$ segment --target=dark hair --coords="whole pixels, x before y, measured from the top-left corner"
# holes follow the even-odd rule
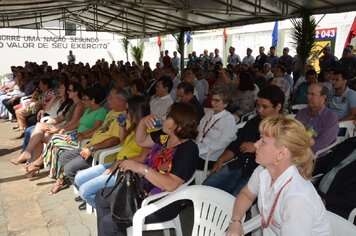
[[[229,105],[233,102],[232,101],[233,96],[231,91],[227,86],[223,85],[215,85],[212,90],[211,95],[216,95],[220,96],[220,98],[224,101],[222,102]]]
[[[83,91],[83,95],[85,95],[91,100],[93,98],[96,104],[100,104],[105,98],[106,97],[105,94],[104,90],[98,87],[94,86],[88,88]]]
[[[253,90],[252,91],[255,89],[254,83],[253,75],[247,72],[242,72],[239,74],[240,82],[238,88],[241,91]]]
[[[262,67],[264,66],[262,66],[258,63],[253,63],[252,68],[257,68],[260,72],[264,69]]]
[[[198,123],[196,110],[195,109],[191,104],[179,102],[174,102],[170,108],[169,115],[174,121],[177,125],[177,127],[175,131],[174,132],[175,134],[180,140],[185,139],[195,139],[198,133],[197,128]]]
[[[138,92],[142,93],[144,96],[145,92],[145,87],[144,83],[142,79],[135,79],[131,81],[131,86],[135,85],[136,88]]]
[[[281,71],[281,72],[285,73],[286,71],[286,67],[285,63],[279,63],[281,64],[277,64],[276,67],[277,69],[278,67]]]
[[[163,86],[163,87],[168,88],[168,93],[170,93],[173,87],[173,82],[171,78],[167,76],[164,76],[160,77],[157,81],[157,83],[161,81]]]
[[[340,74],[341,75],[343,80],[346,80],[347,78],[344,71],[337,69],[335,70],[334,71],[334,75],[339,75]]]
[[[82,85],[78,82],[73,82],[68,85],[72,85],[73,89],[73,91],[77,92],[78,94],[78,98],[80,98],[81,99],[83,95],[83,89]]]
[[[270,85],[263,89],[258,92],[258,97],[261,98],[269,100],[272,104],[274,108],[279,104],[281,104],[281,111],[283,110],[283,106],[285,101],[285,95],[281,88],[276,85]]]
[[[46,77],[42,77],[40,80],[40,82],[41,82],[45,85],[46,85],[49,90],[52,86],[52,82],[50,78]]]
[[[306,77],[309,76],[314,75],[312,76],[317,76],[317,72],[316,71],[312,69],[313,70],[308,70],[306,73]],[[335,72],[334,73],[335,75]]]
[[[65,79],[59,79],[59,86],[62,85],[65,87],[64,100],[60,105],[59,109],[57,111],[57,115],[62,111],[63,115],[67,114],[66,113],[69,109],[73,102],[71,99],[69,99],[68,95],[69,81]]]
[[[184,93],[185,94],[192,93],[193,95],[194,91],[194,87],[191,83],[187,82],[181,82],[179,85],[178,83],[177,90],[182,89],[183,89]]]
[[[129,134],[136,129],[139,122],[142,118],[150,114],[150,106],[145,97],[144,96],[136,95],[137,96],[133,96],[127,101],[128,105],[128,112],[130,116],[130,123],[131,125],[127,132]]]

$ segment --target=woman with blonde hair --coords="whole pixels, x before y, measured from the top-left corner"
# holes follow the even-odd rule
[[[250,208],[256,198],[258,198],[258,206],[262,220],[263,235],[332,235],[330,224],[325,208],[318,194],[310,181],[314,163],[314,156],[310,148],[313,142],[307,134],[305,127],[298,121],[279,115],[266,118],[261,122],[260,127],[261,138],[255,143],[256,151],[256,162],[260,165],[255,170],[248,183],[243,189],[237,197],[234,205],[233,214],[227,234],[229,236],[244,235],[241,220],[246,211]]]

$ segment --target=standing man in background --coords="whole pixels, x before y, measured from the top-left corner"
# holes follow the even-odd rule
[[[70,49],[69,54],[67,57],[68,65],[72,65],[75,64],[76,58],[72,51]]]

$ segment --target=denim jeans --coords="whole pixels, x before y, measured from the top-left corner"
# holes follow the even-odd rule
[[[235,196],[237,196],[241,189],[245,186],[249,179],[249,176],[244,176],[243,171],[243,169],[239,167],[235,169],[231,170],[229,169],[227,165],[224,165],[219,171],[212,174],[201,184],[221,189]]]
[[[112,167],[112,163],[107,163],[109,164],[102,165],[100,164],[95,166],[78,172],[76,176],[75,177],[75,185],[78,186],[80,195],[82,199],[90,205],[95,208],[96,207],[95,200],[95,194],[102,189],[106,181],[110,175],[103,175],[103,174],[107,168],[108,169],[111,165]],[[108,187],[113,187],[115,183],[115,179],[116,178],[112,177],[109,182],[107,186]]]

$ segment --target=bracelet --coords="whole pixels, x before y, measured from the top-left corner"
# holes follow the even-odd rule
[[[142,174],[143,178],[147,173],[148,175],[149,170],[149,166],[148,168],[147,165]]]
[[[238,222],[238,223],[242,224],[242,221],[240,220],[235,219],[231,219],[229,222],[229,224],[232,224]]]

